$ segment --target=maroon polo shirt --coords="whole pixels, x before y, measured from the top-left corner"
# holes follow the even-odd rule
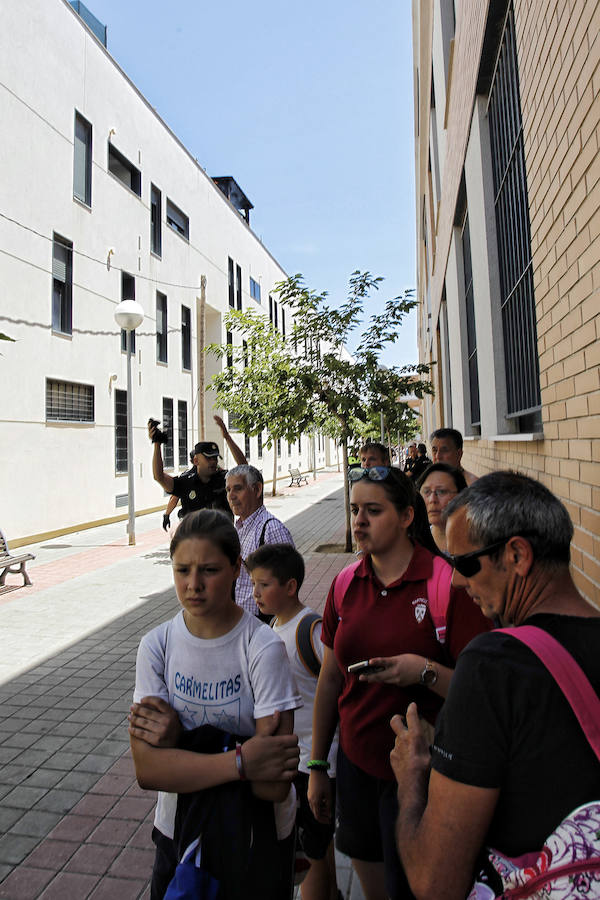
[[[452,658],[445,647],[439,644],[427,604],[427,579],[432,575],[433,557],[429,551],[417,544],[407,570],[399,580],[385,587],[374,574],[369,556],[364,557],[338,609],[334,610],[333,583],[330,589],[323,617],[322,642],[333,650],[345,680],[338,702],[340,722],[340,739],[345,755],[356,765],[372,776],[389,780],[394,778],[388,757],[395,738],[388,722],[395,713],[404,715],[410,702],[416,701],[421,716],[433,723],[442,705],[442,699],[420,684],[402,688],[381,684],[368,684],[347,673],[348,665],[373,657],[413,653],[450,666],[462,648],[477,634],[492,627],[464,591],[452,588],[448,620],[447,648],[451,648]]]

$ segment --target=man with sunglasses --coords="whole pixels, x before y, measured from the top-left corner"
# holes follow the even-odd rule
[[[490,631],[474,639],[460,655],[444,707],[439,716],[431,753],[421,731],[415,704],[407,709],[407,729],[397,716],[391,722],[397,738],[391,757],[399,788],[398,849],[412,889],[417,896],[448,900],[464,899],[472,883],[477,861],[486,845],[512,857],[540,850],[549,834],[578,806],[600,797],[600,767],[577,719],[553,677],[534,653],[514,636]],[[573,527],[564,505],[537,481],[510,471],[488,474],[457,496],[446,509],[449,563],[455,568],[453,584],[464,587],[483,613],[503,626],[534,625],[552,635],[579,663],[596,693],[600,695],[600,613],[580,595],[568,571]],[[491,892],[499,888],[490,882]]]

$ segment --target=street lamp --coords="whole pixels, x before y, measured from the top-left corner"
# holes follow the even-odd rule
[[[132,393],[131,363],[133,336],[135,329],[141,325],[144,315],[141,305],[132,299],[122,301],[116,308],[114,315],[117,325],[126,331],[127,335],[127,449],[128,465],[127,469],[128,479],[128,506],[129,520],[128,524],[129,546],[135,546],[135,514],[134,491],[133,444]]]

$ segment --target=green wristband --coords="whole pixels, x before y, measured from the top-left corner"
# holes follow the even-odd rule
[[[314,759],[307,762],[307,768],[322,771],[327,771],[330,767],[330,763],[326,760],[322,760]]]

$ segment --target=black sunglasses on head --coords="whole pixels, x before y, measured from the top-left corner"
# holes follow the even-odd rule
[[[386,466],[376,466],[369,468],[357,468],[349,469],[348,476],[350,482],[356,482],[366,477],[375,482],[382,481],[386,479],[390,473],[391,468]]]
[[[477,574],[481,569],[480,557],[489,555],[504,546],[510,540],[510,536],[497,541],[481,549],[460,555],[454,555],[444,552],[442,555],[452,568],[456,569],[463,577],[468,578]]]

